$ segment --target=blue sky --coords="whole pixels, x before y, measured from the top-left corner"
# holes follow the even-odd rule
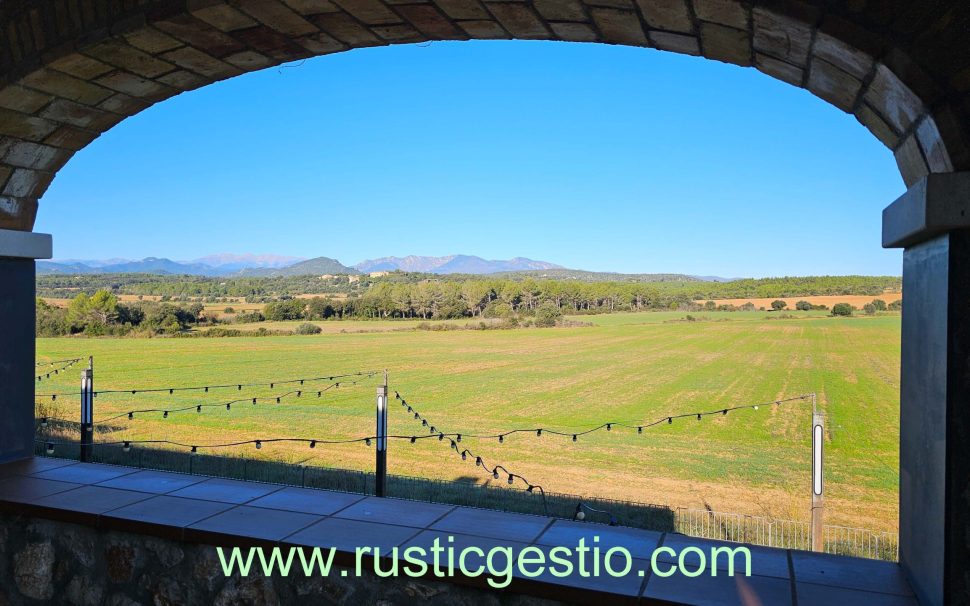
[[[379,256],[473,254],[489,258],[529,257],[589,270],[743,276],[830,274],[900,274],[901,253],[880,249],[880,210],[905,191],[891,154],[853,118],[809,94],[750,69],[647,49],[547,42],[441,42],[358,50],[246,75],[173,98],[121,123],[74,157],[43,197],[35,230],[55,234],[55,258],[165,257],[182,260],[225,251],[334,257],[347,264]]]

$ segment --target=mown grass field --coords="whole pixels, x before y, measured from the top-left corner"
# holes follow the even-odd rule
[[[687,322],[683,312],[585,316],[578,318],[595,326],[545,329],[434,331],[402,331],[400,322],[370,323],[378,332],[343,332],[336,321],[322,335],[248,338],[38,339],[38,361],[94,355],[97,390],[268,381],[388,368],[391,386],[443,432],[475,433],[534,426],[575,432],[606,421],[644,423],[670,415],[766,401],[814,392],[828,416],[826,523],[894,531],[897,520],[899,315],[832,319],[821,312],[796,313],[794,320],[763,312],[693,313],[699,321]],[[520,434],[499,442],[465,439],[462,445],[552,491],[796,519],[809,517],[811,405],[793,404],[656,426],[643,432],[616,429],[580,438],[578,442],[549,435]],[[103,439],[172,439],[194,444],[272,437],[347,438],[373,434],[376,378],[357,386],[345,386],[319,397],[309,383],[302,398],[285,398],[281,404],[245,404],[172,414],[153,413],[115,421]],[[494,480],[449,450],[447,441],[427,440],[390,442],[389,472],[433,478]],[[96,400],[95,419],[137,408],[168,408],[283,393],[289,386],[270,388],[147,395],[101,395]],[[230,450],[247,456],[363,470],[373,469],[374,449],[363,445],[316,447],[266,444],[259,452],[251,446]],[[393,402],[389,413],[391,433],[423,435],[423,428]],[[37,386],[38,393],[77,391],[78,366]],[[77,397],[38,398],[58,416],[77,417]]]

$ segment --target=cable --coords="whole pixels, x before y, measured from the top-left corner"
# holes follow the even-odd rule
[[[71,362],[75,363],[81,360],[81,358],[75,358],[71,359],[67,359],[57,360],[46,362],[39,362],[35,363],[36,367],[46,366],[48,365],[52,366],[56,364],[63,363]]]
[[[395,399],[401,401],[403,407],[407,407],[408,411],[414,414],[414,420],[422,420],[422,425],[428,427],[431,435],[423,437],[434,437],[435,432],[439,441],[443,441],[445,437],[449,437],[451,449],[459,455],[463,461],[467,461],[469,455],[475,458],[476,467],[481,467],[497,480],[500,476],[498,470],[501,469],[507,476],[508,485],[514,485],[516,477],[527,486],[526,490],[531,493],[538,489],[541,496],[544,510],[548,515],[548,509],[544,490],[542,486],[529,482],[524,476],[510,472],[507,468],[502,465],[488,466],[483,457],[476,455],[469,449],[459,450],[458,444],[462,438],[462,434],[446,434],[439,431],[418,413],[400,396],[399,392],[395,391]],[[416,439],[412,438],[411,442],[414,443]]]
[[[76,358],[71,360],[62,360],[58,362],[65,362],[63,366],[56,368],[44,374],[38,375],[34,379],[39,382],[45,379],[50,379],[51,374],[58,375],[61,371],[65,371],[78,362],[81,358]],[[56,362],[50,362],[51,365],[55,364]]]
[[[200,413],[203,408],[223,407],[231,411],[231,405],[246,402],[251,402],[255,405],[259,401],[274,401],[278,404],[284,398],[294,395],[301,397],[306,390],[295,390],[272,396],[267,396],[244,398],[218,403],[197,404],[178,408],[165,408],[135,409],[93,421],[91,425],[99,425],[117,419],[126,417],[130,420],[134,419],[135,415],[161,412],[166,419],[170,413],[183,412],[193,410]],[[317,397],[321,397],[325,393],[346,384],[355,385],[365,379],[360,379],[352,381],[335,382],[322,389],[316,391]],[[55,421],[69,423],[75,423],[79,421],[44,415],[41,419],[41,426],[45,428],[48,422]],[[366,380],[374,375],[365,375]],[[308,393],[313,393],[311,389]]]
[[[340,374],[325,376],[274,381],[266,383],[238,383],[219,385],[189,386],[180,386],[161,388],[139,388],[131,389],[101,390],[92,392],[94,396],[106,394],[129,393],[133,395],[140,393],[157,393],[166,391],[172,394],[177,391],[192,391],[203,390],[207,392],[212,389],[236,388],[240,391],[244,388],[269,386],[271,389],[276,385],[290,384],[320,381],[332,381],[336,379],[365,375],[370,377],[382,371],[359,371],[354,373]],[[66,392],[62,393],[34,394],[38,398],[50,397],[53,401],[59,396],[66,396],[81,395],[81,392]]]
[[[674,420],[684,418],[695,418],[699,420],[706,416],[725,415],[733,411],[748,409],[758,410],[761,406],[780,405],[792,402],[810,400],[814,394],[808,394],[799,396],[762,403],[736,406],[713,410],[664,416],[655,421],[636,425],[615,421],[606,422],[583,431],[571,432],[565,432],[539,427],[514,429],[494,434],[455,434],[462,437],[480,439],[498,439],[500,443],[504,443],[504,437],[519,433],[534,433],[538,437],[544,433],[566,437],[571,437],[573,441],[577,441],[578,437],[602,430],[611,431],[615,427],[634,429],[639,433],[648,428],[665,423],[672,424]],[[430,427],[433,432],[435,427],[428,424],[426,419],[417,412],[395,391],[395,396],[409,412],[414,414],[415,420],[422,420],[423,424]]]

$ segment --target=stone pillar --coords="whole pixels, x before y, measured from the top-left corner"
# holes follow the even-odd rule
[[[35,259],[51,257],[51,239],[50,235],[0,229],[0,463],[32,456],[34,433],[34,387],[36,372],[35,359]]]
[[[900,446],[900,562],[908,574],[922,606],[950,606],[970,604],[970,173],[929,174],[883,212],[883,247],[904,248],[902,332]]]

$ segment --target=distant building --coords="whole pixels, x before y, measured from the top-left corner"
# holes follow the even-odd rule
[[[375,278],[383,277],[389,275],[390,275],[391,272],[387,271],[378,271],[374,272],[370,272],[368,277]]]

